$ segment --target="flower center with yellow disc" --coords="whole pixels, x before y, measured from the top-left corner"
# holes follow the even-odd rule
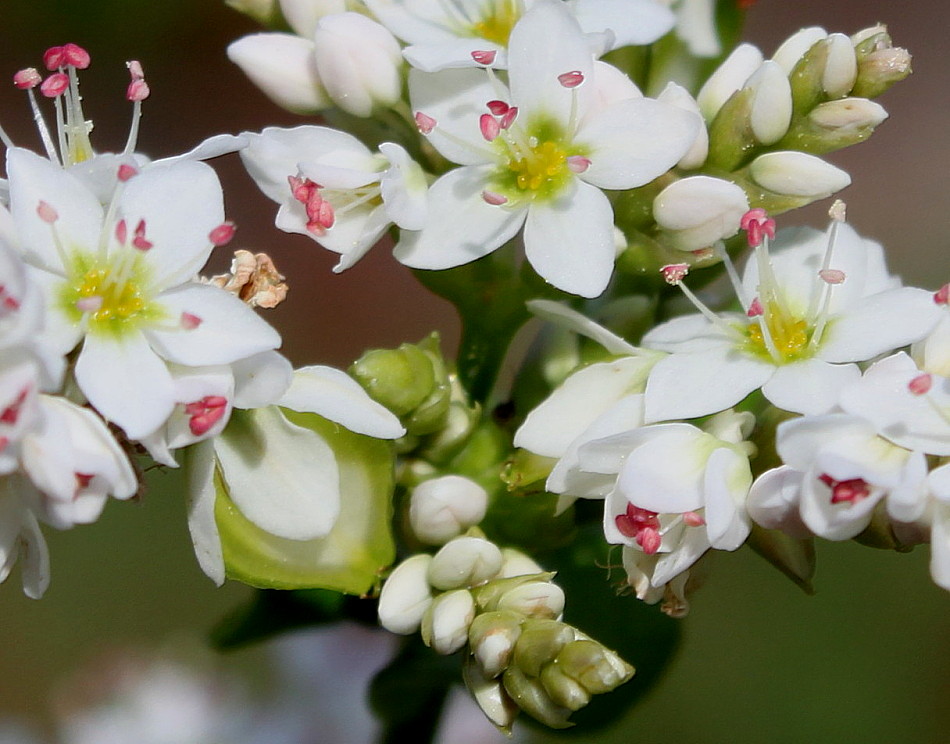
[[[514,202],[530,199],[550,199],[556,196],[572,178],[573,174],[568,164],[569,155],[578,154],[567,150],[555,127],[546,125],[530,128],[535,134],[527,137],[524,130],[514,127],[492,143],[503,150],[495,176],[493,188]]]
[[[78,323],[84,315],[88,320],[88,331],[117,335],[140,326],[144,322],[152,322],[162,317],[163,313],[158,305],[151,301],[148,293],[147,268],[140,253],[134,249],[103,260],[83,255],[74,256],[67,281],[61,291],[61,305],[66,313]]]
[[[491,41],[501,46],[506,47],[512,29],[522,15],[521,3],[517,0],[495,0],[488,3],[481,15],[480,20],[470,26],[470,35]]]
[[[745,329],[745,335],[747,339],[747,347],[752,353],[778,363],[787,363],[809,356],[809,347],[812,329],[804,319],[797,318],[775,302],[768,302],[765,306],[763,316],[750,322]],[[765,333],[762,328],[761,318],[765,319]]]

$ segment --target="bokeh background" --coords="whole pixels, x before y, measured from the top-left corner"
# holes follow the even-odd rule
[[[950,721],[950,597],[929,580],[927,548],[903,556],[848,545],[820,545],[817,596],[807,597],[748,551],[719,556],[707,585],[696,597],[692,615],[683,622],[685,639],[666,678],[632,714],[624,730],[597,741],[652,742],[946,742]],[[199,643],[220,616],[250,596],[239,584],[217,589],[200,573],[191,553],[179,480],[166,473],[139,504],[111,503],[98,524],[48,536],[53,564],[53,586],[39,603],[22,597],[16,575],[0,588],[0,721],[17,719],[41,731],[48,727],[63,680],[118,648],[146,649]],[[93,66],[81,78],[86,114],[95,121],[94,143],[100,151],[123,147],[131,112],[123,97],[128,58],[142,61],[153,94],[146,104],[138,150],[155,157],[178,154],[211,134],[299,124],[303,119],[276,109],[226,60],[225,46],[256,27],[217,0],[1,0],[0,5],[0,80],[26,66],[39,66],[46,47],[74,40],[92,52]],[[770,54],[781,40],[804,25],[851,32],[884,20],[896,43],[913,51],[915,74],[880,99],[892,116],[867,143],[830,157],[851,173],[854,183],[844,194],[853,226],[887,245],[892,268],[912,283],[932,288],[950,279],[950,68],[946,50],[950,4],[937,0],[896,3],[883,0],[762,0],[749,11],[746,37]],[[214,162],[224,182],[229,216],[240,226],[235,246],[270,252],[290,281],[290,297],[268,317],[284,333],[285,351],[295,363],[348,364],[366,348],[396,345],[439,329],[450,348],[459,333],[450,307],[425,293],[383,247],[342,276],[330,273],[336,257],[307,240],[272,228],[273,211],[232,156]],[[344,687],[334,675],[312,671],[300,700],[312,710],[347,711],[351,725],[325,726],[300,735],[299,743],[356,744],[368,737],[368,716],[351,690],[350,709],[338,701]],[[288,660],[303,655],[265,645],[212,660],[212,665],[265,693]],[[0,122],[19,144],[38,146],[25,98],[10,86],[0,86]],[[314,667],[332,650],[369,668],[377,650],[362,637],[347,647],[319,632],[297,640],[311,649],[307,658]],[[460,703],[457,727],[443,736],[447,742],[504,741]],[[823,225],[825,204],[789,215],[789,222]]]

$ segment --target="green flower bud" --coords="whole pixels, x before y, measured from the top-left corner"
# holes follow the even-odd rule
[[[898,82],[911,74],[911,56],[905,49],[893,46],[884,26],[878,26],[858,33],[853,39],[857,61],[857,77],[851,95],[869,98],[876,97]]]
[[[383,586],[378,603],[378,616],[381,625],[391,632],[399,634],[411,634],[419,629],[422,618],[432,601],[432,592],[427,577],[427,571],[432,559],[428,554],[418,554],[407,559],[394,569]]]
[[[513,610],[529,617],[555,619],[562,615],[565,603],[565,596],[563,590],[558,586],[547,581],[529,581],[513,588],[506,592],[498,599],[497,608]]]
[[[480,611],[489,612],[497,610],[500,598],[512,589],[527,583],[533,583],[538,581],[545,582],[550,581],[556,575],[552,572],[545,573],[521,575],[508,578],[496,578],[486,584],[473,588],[473,593]]]
[[[469,644],[473,655],[484,675],[490,678],[496,677],[508,667],[515,644],[520,635],[524,617],[512,611],[496,611],[481,614],[476,617],[469,628]]]
[[[448,655],[460,650],[465,644],[468,638],[468,630],[475,616],[475,603],[471,593],[464,589],[460,589],[439,595],[432,602],[426,610],[421,621],[421,634],[423,642],[439,654]]]
[[[855,85],[857,73],[857,62],[854,50],[849,38],[841,34],[832,34],[815,43],[801,58],[795,66],[790,76],[791,89],[795,112],[800,115],[806,114],[820,103],[832,98],[840,98],[848,95]]]
[[[574,711],[578,710],[588,704],[592,696],[580,683],[565,674],[557,663],[549,663],[541,671],[540,680],[546,692],[556,704]]]
[[[540,675],[542,667],[555,659],[562,648],[575,639],[574,628],[559,621],[530,619],[522,625],[520,634],[514,648],[512,663],[529,676],[536,677]]]
[[[485,583],[497,576],[503,564],[503,560],[500,549],[489,541],[478,537],[465,536],[452,539],[435,554],[428,570],[428,580],[433,587],[443,590],[477,586]]]
[[[806,116],[798,119],[782,144],[797,150],[814,154],[821,154],[862,142],[870,136],[876,127],[888,117],[887,113],[880,105],[864,98],[849,97],[819,104]]]
[[[507,693],[501,681],[484,675],[475,662],[469,656],[463,665],[463,681],[484,714],[488,717],[490,721],[507,734],[519,711],[518,706]]]
[[[517,666],[510,666],[505,672],[502,679],[506,692],[522,710],[549,727],[557,729],[567,728],[573,725],[567,720],[572,712],[569,708],[558,705],[553,701],[537,678],[529,678]]]
[[[578,639],[564,646],[555,660],[563,673],[577,681],[591,694],[599,694],[609,692],[632,677],[634,669],[615,654],[593,640],[585,639]]]

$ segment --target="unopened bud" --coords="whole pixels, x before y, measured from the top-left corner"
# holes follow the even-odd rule
[[[666,233],[673,246],[679,250],[691,251],[710,246],[720,240],[737,234],[742,216],[749,210],[748,199],[743,189],[731,182],[708,176],[693,176],[675,182],[663,190],[654,200],[653,211],[656,222]]]
[[[560,617],[563,612],[565,601],[565,596],[563,590],[555,584],[545,581],[529,581],[511,589],[498,598],[497,608],[513,610],[529,617],[555,619]]]
[[[590,702],[592,695],[578,682],[564,673],[560,665],[551,663],[546,665],[541,671],[540,680],[544,688],[554,703],[574,711],[581,709]]]
[[[871,135],[876,127],[889,116],[881,105],[863,98],[848,97],[817,105],[796,130],[794,143],[803,150],[812,153],[822,153],[841,148],[863,141]]]
[[[851,95],[872,98],[878,96],[895,83],[907,77],[911,72],[911,56],[905,49],[892,46],[890,37],[883,26],[877,26],[859,33],[851,39],[854,44],[858,67],[857,78]]]
[[[564,646],[557,656],[557,662],[563,672],[578,682],[591,694],[602,694],[610,691],[629,679],[634,674],[634,669],[615,654],[595,641],[580,638]]]
[[[503,731],[508,732],[519,711],[518,706],[507,693],[501,680],[489,677],[483,674],[474,660],[468,657],[463,665],[463,680],[479,707],[489,720]]]
[[[753,135],[760,145],[771,145],[780,140],[787,132],[791,121],[793,104],[790,84],[786,73],[775,61],[765,61],[749,79],[745,86],[753,89],[753,94],[749,116],[749,122]]]
[[[356,116],[369,117],[376,105],[389,106],[399,100],[401,93],[401,71],[403,60],[400,45],[388,29],[365,16],[354,12],[329,14],[320,19],[314,36],[316,65],[319,76],[331,99],[343,110]]]
[[[555,575],[552,571],[545,573],[521,575],[506,578],[498,577],[487,583],[472,590],[481,611],[489,612],[500,609],[498,605],[501,598],[511,590],[524,584],[540,581],[545,582],[551,581]]]
[[[423,616],[420,629],[423,642],[439,654],[449,655],[461,649],[467,641],[469,628],[475,616],[475,603],[471,593],[463,589],[443,593],[434,599]]]
[[[391,632],[405,635],[413,633],[419,629],[422,618],[432,601],[432,591],[426,574],[432,559],[428,554],[418,554],[402,562],[391,574],[383,585],[378,605],[378,616],[381,625]]]
[[[428,570],[428,580],[433,587],[443,590],[477,586],[496,577],[503,563],[501,552],[497,546],[485,539],[465,536],[453,539],[444,545],[433,558]]]
[[[851,180],[847,173],[815,156],[804,153],[790,151],[763,154],[750,164],[749,172],[752,178],[757,184],[770,191],[777,194],[805,198],[811,201],[827,197],[850,184]]]
[[[704,125],[699,127],[696,138],[690,148],[677,164],[681,169],[690,170],[701,167],[707,158],[709,143],[708,129]],[[698,116],[702,116],[697,102],[685,88],[671,81],[658,96],[657,100],[669,104],[686,111],[694,113]]]
[[[790,75],[801,58],[818,42],[827,37],[827,33],[823,28],[815,26],[802,29],[791,36],[784,42],[780,46],[771,59],[784,70],[786,75]]]
[[[825,42],[827,46],[827,55],[825,67],[822,78],[822,87],[826,95],[830,98],[841,98],[848,95],[854,87],[857,75],[857,61],[854,48],[849,37],[843,34],[836,33],[830,35]]]
[[[516,549],[512,548],[502,548],[503,564],[501,571],[499,573],[499,578],[505,578],[528,575],[539,574],[544,571],[531,557]]]
[[[572,627],[559,621],[545,619],[532,619],[525,622],[515,645],[512,662],[527,675],[534,677],[539,676],[544,665],[553,661],[565,646],[575,640],[575,633]]]
[[[234,9],[247,15],[256,21],[266,26],[275,25],[280,14],[278,0],[225,0],[226,4]]]
[[[701,113],[707,122],[711,122],[727,100],[744,85],[747,80],[759,67],[763,60],[762,54],[755,46],[748,44],[740,44],[708,79],[697,95],[697,100]]]
[[[572,726],[568,719],[573,711],[555,703],[544,689],[539,679],[530,678],[515,666],[511,666],[505,672],[502,678],[505,690],[519,707],[537,720],[552,728],[559,729]]]
[[[449,475],[424,481],[413,490],[410,500],[409,517],[413,532],[423,542],[434,545],[441,545],[482,520],[487,512],[488,495],[484,488],[468,478],[456,475]]]
[[[496,611],[479,614],[474,620],[469,629],[469,644],[473,655],[483,673],[488,677],[495,677],[502,673],[509,665],[516,642],[519,638],[524,617],[513,611]]]

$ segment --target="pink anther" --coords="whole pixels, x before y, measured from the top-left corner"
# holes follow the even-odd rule
[[[65,65],[65,52],[63,46],[55,46],[49,48],[44,52],[43,57],[44,66],[50,71],[54,71]]]
[[[114,233],[117,241],[120,245],[124,245],[127,243],[128,235],[128,230],[126,221],[124,219],[120,219],[116,224]]]
[[[661,267],[660,271],[667,283],[673,285],[679,284],[689,271],[689,265],[685,263],[672,264]]]
[[[584,82],[584,76],[582,72],[578,70],[574,70],[560,74],[557,78],[559,83],[564,87],[569,89],[576,88]]]
[[[921,373],[913,378],[908,384],[909,391],[914,395],[923,395],[929,392],[932,387],[933,382],[932,377],[929,373]]]
[[[224,415],[227,409],[227,398],[220,396],[207,396],[199,400],[185,405],[185,412],[189,417],[189,428],[194,436],[201,436],[207,433]]]
[[[54,73],[49,76],[41,83],[40,88],[41,93],[46,97],[53,98],[60,96],[66,91],[69,85],[69,77],[64,73]]]
[[[508,110],[500,119],[499,122],[501,129],[508,130],[518,115],[519,110],[518,107],[512,106]]]
[[[49,224],[54,224],[59,218],[58,212],[48,202],[41,200],[37,207],[37,213],[41,220]]]
[[[832,490],[831,504],[843,503],[856,504],[870,496],[870,485],[864,480],[860,478],[849,479],[841,481],[837,481],[827,474],[821,474],[818,479]]]
[[[950,282],[940,287],[934,295],[934,302],[937,304],[946,305],[950,304]]]
[[[146,231],[146,224],[144,219],[140,219],[134,231],[134,235],[132,241],[132,245],[137,249],[144,252],[149,250],[153,247],[153,243],[146,239],[145,235]]]
[[[487,103],[487,107],[492,114],[496,116],[504,116],[508,111],[510,107],[506,102],[499,100],[492,100]]]
[[[128,164],[123,164],[119,166],[117,173],[117,177],[120,182],[126,182],[140,172],[133,166]]]
[[[13,80],[14,84],[17,88],[22,90],[34,88],[42,82],[42,77],[38,71],[34,68],[26,68],[19,71],[14,75]]]
[[[128,69],[132,80],[144,80],[144,72],[141,63],[136,60],[131,60],[125,63]]]
[[[774,220],[768,217],[768,213],[763,208],[754,208],[746,212],[742,217],[740,221],[740,228],[747,232],[747,239],[749,247],[755,247],[761,244],[765,236],[774,239],[776,228],[776,224]]]
[[[88,52],[83,48],[73,43],[68,43],[61,47],[64,62],[67,65],[71,65],[79,69],[84,69],[88,68],[91,62],[91,58]]]
[[[697,513],[692,511],[687,511],[682,514],[685,525],[692,527],[704,526],[706,523],[705,519]]]
[[[479,128],[484,139],[489,142],[493,141],[499,134],[501,130],[498,120],[490,114],[481,114],[479,121]]]
[[[233,238],[237,229],[234,222],[226,221],[212,230],[209,235],[209,239],[212,244],[219,247],[228,244]]]
[[[497,55],[497,51],[493,50],[478,50],[471,52],[472,59],[478,64],[486,66],[493,64]]]
[[[420,132],[425,135],[430,134],[437,124],[437,121],[433,118],[421,112],[416,112],[414,119],[417,126]]]
[[[95,475],[91,474],[76,472],[74,474],[76,479],[77,487],[77,492],[82,490],[88,488]]]
[[[16,424],[30,390],[28,386],[23,388],[14,401],[0,413],[0,423],[12,426]]]
[[[194,314],[187,312],[182,312],[180,319],[181,327],[185,330],[193,330],[199,327],[202,322],[202,318]]]
[[[103,299],[101,296],[95,295],[93,296],[85,297],[81,298],[75,302],[76,309],[83,313],[92,313],[97,311],[103,306]]]
[[[615,516],[615,524],[619,532],[623,535],[634,539],[647,554],[655,554],[659,548],[662,538],[659,531],[660,525],[657,513],[637,507],[632,504],[628,503],[625,513]]]
[[[136,79],[129,83],[126,93],[126,98],[131,102],[141,102],[148,98],[150,91],[148,84],[142,79]]]
[[[753,299],[746,313],[748,317],[752,318],[762,316],[764,313],[764,309],[760,299],[757,297]]]
[[[14,311],[20,309],[20,302],[12,295],[11,295],[4,285],[0,285],[0,306],[6,311]]]
[[[500,206],[505,204],[508,202],[508,198],[503,195],[490,191],[486,190],[482,192],[482,199],[488,204],[494,206]]]
[[[585,157],[577,155],[567,157],[567,165],[570,170],[575,173],[583,173],[591,166],[591,160]]]
[[[835,285],[842,284],[846,278],[845,272],[835,269],[823,269],[818,272],[821,279],[826,283],[830,285]]]

